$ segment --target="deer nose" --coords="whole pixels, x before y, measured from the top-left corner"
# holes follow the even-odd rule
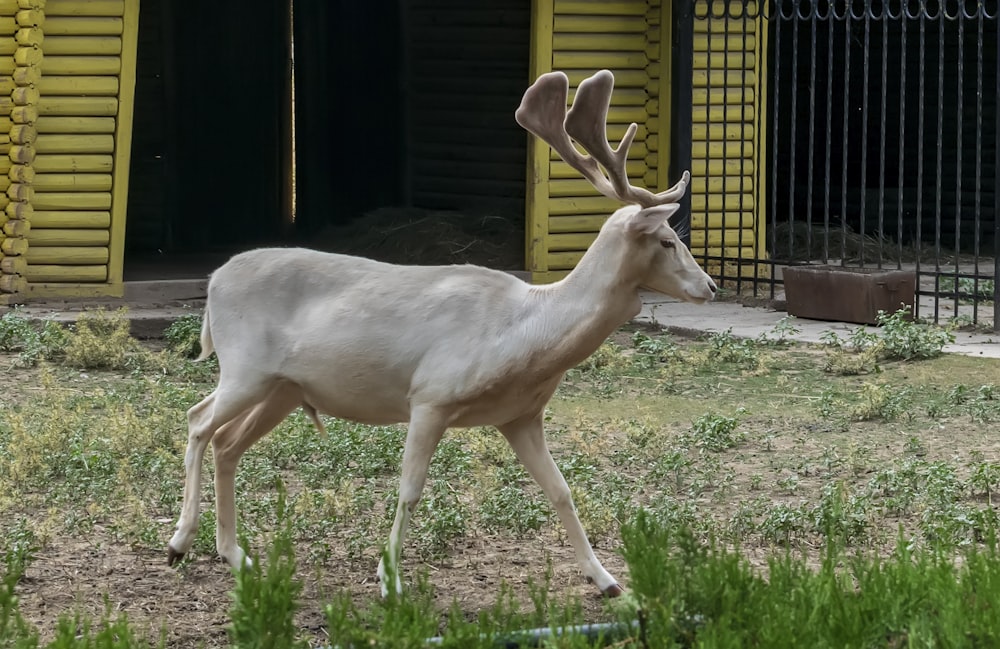
[[[710,290],[714,295],[717,291],[717,287],[715,283],[710,279],[709,278],[708,285]]]

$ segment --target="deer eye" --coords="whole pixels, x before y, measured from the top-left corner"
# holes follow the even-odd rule
[[[670,249],[675,247],[675,241],[671,239],[661,239],[660,243],[662,247]]]

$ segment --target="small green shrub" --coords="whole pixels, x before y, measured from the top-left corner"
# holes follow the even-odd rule
[[[905,360],[934,358],[942,354],[944,346],[954,342],[955,336],[951,329],[938,327],[911,321],[909,309],[902,308],[891,314],[880,311],[877,317],[880,328],[880,338],[884,345],[885,358],[891,359]]]
[[[148,366],[153,359],[152,353],[142,347],[130,333],[130,323],[125,309],[119,309],[110,313],[101,308],[93,311],[82,312],[78,318],[74,328],[68,335],[65,347],[65,361],[67,365],[83,369],[132,370]]]
[[[185,314],[174,321],[164,330],[164,337],[170,349],[182,357],[187,358],[196,358],[201,352],[200,338],[202,326],[202,316],[195,314]]]
[[[693,422],[689,438],[696,447],[713,452],[720,452],[734,447],[745,441],[746,433],[736,431],[739,421],[739,417],[746,412],[740,408],[734,417],[709,413],[701,416]]]

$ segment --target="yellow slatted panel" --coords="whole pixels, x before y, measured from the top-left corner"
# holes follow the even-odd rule
[[[38,296],[120,294],[124,205],[131,131],[131,102],[134,85],[138,0],[47,0],[41,25],[45,37],[40,46],[44,55],[37,63],[37,102],[32,122],[35,131],[30,230],[27,234],[26,270],[27,292]]]
[[[549,70],[565,71],[570,80],[570,101],[581,80],[601,69],[611,69],[615,75],[615,87],[609,112],[608,137],[616,146],[631,122],[639,125],[625,168],[633,184],[659,189],[665,188],[666,170],[659,165],[667,157],[665,118],[661,109],[663,92],[670,80],[662,77],[661,52],[669,52],[669,33],[663,31],[663,16],[669,15],[669,5],[656,0],[535,0],[533,6],[532,79]],[[622,206],[620,202],[604,197],[548,148],[536,143],[529,153],[529,183],[527,261],[533,281],[542,282],[558,280],[577,263],[609,215]]]
[[[707,19],[703,8],[694,24],[692,135],[692,251],[712,257],[737,255],[750,259],[757,255],[763,255],[764,219],[754,219],[763,198],[757,179],[761,117],[765,109],[757,100],[763,69],[760,54],[762,27],[756,20],[737,17],[739,3],[727,3],[722,0],[710,0]],[[727,5],[730,10],[730,18],[725,17]]]

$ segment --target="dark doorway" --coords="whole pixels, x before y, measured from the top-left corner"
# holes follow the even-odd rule
[[[168,0],[144,0],[141,14],[125,264],[125,280],[202,277],[235,252],[263,245],[301,245],[380,258],[382,235],[374,229],[396,231],[395,224],[422,224],[420,232],[398,229],[407,239],[501,238],[495,249],[512,249],[495,267],[522,266],[526,137],[512,117],[528,79],[530,0],[487,0],[470,7],[457,0],[402,0],[390,6],[341,0],[220,0],[200,10],[198,24],[220,26],[209,35],[195,29],[185,6]],[[453,263],[446,255],[426,255],[415,247],[402,259],[410,263]],[[442,210],[450,213],[447,227],[438,227],[434,220]],[[364,240],[353,250],[348,235]]]

